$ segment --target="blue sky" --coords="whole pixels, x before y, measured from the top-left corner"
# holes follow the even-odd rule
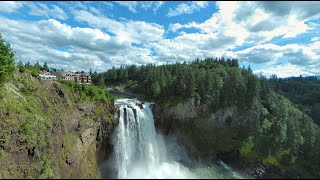
[[[7,2],[1,1],[0,6],[0,32],[16,53],[16,59],[33,64],[38,61],[42,64],[46,61],[50,67],[74,71],[91,69],[101,72],[115,66],[135,64],[140,65],[150,63],[160,64],[191,61],[197,58],[214,57],[227,57],[238,58],[241,65],[250,66],[255,73],[262,73],[266,75],[275,74],[281,77],[304,75],[320,75],[320,2],[278,2],[254,1],[246,2],[186,1],[102,1],[98,2],[82,1],[49,1],[33,1],[28,2],[18,1]]]

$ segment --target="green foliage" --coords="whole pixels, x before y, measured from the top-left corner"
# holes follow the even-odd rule
[[[36,117],[28,119],[21,125],[20,131],[20,139],[22,142],[26,142],[28,144],[28,148],[39,147],[43,147],[47,145],[48,141],[47,137],[46,136],[46,130],[47,130],[45,121],[43,118],[39,117],[36,116]]]
[[[113,100],[113,96],[110,93],[103,89],[97,86],[80,84],[74,83],[72,82],[62,81],[66,88],[70,90],[71,92],[79,95],[81,100],[86,101],[95,101],[110,102]]]
[[[276,167],[280,165],[280,164],[277,160],[277,159],[270,155],[268,156],[267,157],[263,159],[263,163],[266,165],[272,166],[276,166]]]
[[[128,80],[124,86],[124,88],[126,88],[133,91],[136,89],[137,89],[138,85],[138,82],[136,81],[129,80],[129,82]]]
[[[320,96],[320,82],[317,78],[312,76],[307,77],[303,77],[279,78],[275,77],[277,76],[272,76],[268,82],[273,89],[277,92],[281,93],[291,101],[302,111],[308,115],[313,119],[316,124],[320,125],[320,106],[319,102]]]
[[[19,61],[19,62],[17,66],[18,69],[21,73],[25,72],[26,68],[23,64],[22,61]]]
[[[214,128],[204,132],[200,135],[200,140],[207,144],[211,145],[217,152],[229,152],[234,150],[238,148],[239,146],[239,140],[237,137],[238,132],[234,129],[228,128]],[[220,138],[223,137],[225,138]]]
[[[10,80],[13,76],[13,75],[15,68],[15,60],[14,53],[9,44],[5,42],[0,33],[0,65],[1,63],[0,70],[0,85]]]
[[[99,119],[99,117],[103,118],[106,123],[112,123],[113,119],[114,121],[113,114],[108,113],[108,112],[104,105],[102,104],[97,104],[92,114],[91,115],[92,119]]]
[[[53,178],[54,176],[53,169],[52,171],[51,165],[52,167],[51,162],[50,158],[49,158],[46,156],[42,156],[40,162],[40,174],[39,178],[42,179],[46,179]]]
[[[42,68],[41,69],[41,70],[48,71],[49,71],[48,64],[47,66],[47,62],[44,62],[44,64]]]
[[[257,78],[250,73],[240,73],[248,70],[240,70],[238,67],[238,59],[228,59],[227,62],[224,58],[218,59],[208,58],[203,60],[198,59],[188,64],[186,63],[180,63],[157,66],[150,64],[137,67],[135,65],[129,66],[121,66],[119,69],[114,67],[106,72],[98,74],[93,73],[96,79],[92,82],[97,85],[101,85],[97,82],[105,81],[106,86],[124,84],[126,88],[136,93],[143,94],[148,98],[163,102],[170,100],[175,97],[181,97],[184,99],[195,97],[198,105],[206,103],[210,100],[212,104],[219,106],[220,96],[223,96],[221,100],[226,107],[235,104],[241,104],[241,107],[245,107],[244,104],[247,92],[250,94],[252,99],[257,99],[257,93],[260,89],[244,89],[249,78],[256,80]],[[223,88],[224,82],[226,82],[225,88],[230,87],[226,92]],[[225,76],[234,81],[230,82],[229,83]],[[239,93],[241,96],[236,99],[231,97],[238,97]],[[237,85],[233,87],[233,82],[237,83]],[[255,87],[257,81],[253,81]],[[253,103],[247,103],[249,107]]]
[[[257,158],[255,156],[254,158],[252,151],[254,147],[253,137],[251,136],[247,138],[243,143],[240,149],[240,155],[244,158],[250,161],[254,160],[255,159]]]
[[[10,139],[10,138],[9,134],[4,131],[0,132],[0,144],[6,144]]]
[[[313,123],[310,117],[309,117],[294,107],[290,101],[284,97],[270,90],[262,90],[268,92],[263,97],[262,105],[264,106],[257,109],[261,114],[260,117],[260,125],[256,129],[252,129],[251,133],[251,137],[244,142],[240,150],[241,156],[251,162],[261,162],[269,166],[279,167],[288,166],[293,167],[286,170],[295,172],[294,167],[298,168],[302,166],[309,168],[309,172],[316,172],[319,167],[316,162],[320,160],[320,152],[318,146],[320,145],[318,140],[320,131],[319,127]],[[299,175],[305,176],[303,173]]]
[[[158,81],[154,82],[151,86],[151,91],[152,97],[157,97],[159,95],[160,91],[160,86]]]
[[[26,67],[26,70],[30,71],[32,76],[37,77],[39,75],[40,71],[40,67],[35,65],[36,66],[32,66]]]
[[[20,77],[16,78],[16,80],[17,82],[22,84],[22,86],[20,88],[21,92],[25,93],[26,94],[30,94],[35,91],[37,90],[37,88],[34,84],[31,79],[23,77]]]
[[[4,156],[5,152],[1,147],[0,150],[0,159]]]

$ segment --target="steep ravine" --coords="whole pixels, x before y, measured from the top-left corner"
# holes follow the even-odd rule
[[[184,146],[187,151],[188,161],[181,162],[189,167],[193,168],[195,164],[200,164],[208,166],[216,165],[221,159],[234,169],[255,178],[284,178],[291,177],[276,169],[269,169],[262,164],[252,165],[247,164],[242,161],[240,157],[239,149],[241,145],[241,141],[246,138],[252,126],[255,126],[253,119],[259,119],[259,115],[256,111],[250,110],[241,114],[236,106],[220,109],[214,112],[210,112],[210,102],[200,106],[196,106],[194,100],[192,98],[174,105],[170,104],[158,104],[156,103],[154,111],[155,123],[157,129],[167,136],[176,138],[179,143]]]
[[[214,155],[213,159],[219,158],[219,151],[227,151],[233,147],[228,147],[227,141],[230,141],[230,145],[236,145],[235,138],[239,132],[245,133],[251,124],[250,119],[257,118],[258,114],[252,111],[247,112],[246,116],[240,114],[236,106],[223,109],[221,109],[213,113],[208,110],[208,105],[196,106],[194,100],[192,98],[175,105],[161,104],[156,104],[154,112],[155,112],[155,122],[157,127],[166,134],[180,134],[184,137],[190,135],[190,138],[184,138],[184,140],[189,141],[186,145],[190,145],[190,143],[194,145],[193,149],[202,153],[204,158],[208,158],[204,154],[209,154]],[[224,142],[220,142],[219,137],[222,141],[222,136]],[[198,132],[200,134],[193,134]]]
[[[28,73],[21,73],[17,72],[13,80],[0,89],[0,178],[104,178],[106,173],[109,177],[113,172],[102,166],[110,156],[114,148],[111,137],[118,122],[114,115],[115,113],[114,104],[112,100],[106,102],[82,100],[79,94],[67,88],[63,83],[52,81],[39,81]],[[280,171],[267,170],[265,166],[250,167],[242,163],[239,154],[239,148],[254,124],[254,119],[260,119],[261,112],[250,110],[241,113],[235,105],[223,109],[213,110],[209,107],[210,103],[199,106],[195,106],[195,102],[192,98],[174,105],[154,103],[153,114],[156,130],[161,132],[167,138],[174,139],[187,150],[185,157],[176,161],[191,169],[199,164],[204,165],[216,164],[221,159],[233,168],[249,174],[256,178],[273,177],[279,178],[288,177]]]
[[[116,121],[113,115],[113,102],[83,101],[79,99],[79,95],[68,91],[62,83],[52,81],[40,82],[28,73],[21,73],[17,72],[13,80],[1,88],[0,101],[0,178],[101,178],[98,164],[108,155],[111,148],[108,139],[112,131],[113,125]]]

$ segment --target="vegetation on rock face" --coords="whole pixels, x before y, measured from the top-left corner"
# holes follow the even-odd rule
[[[0,37],[0,130],[0,178],[99,178],[99,173],[96,156],[97,151],[96,146],[97,142],[95,137],[97,128],[102,124],[106,127],[110,126],[113,122],[112,113],[110,109],[113,98],[110,94],[101,88],[89,85],[82,85],[67,83],[64,84],[56,81],[40,81],[36,78],[40,70],[48,70],[47,63],[42,67],[37,63],[33,66],[28,63],[19,62],[17,66],[19,70],[15,72],[15,68],[14,55],[8,44]],[[70,157],[75,158],[73,162],[66,162]],[[72,167],[67,163],[73,163]],[[86,135],[91,136],[84,139]]]
[[[108,102],[113,101],[113,97],[108,92],[101,88],[93,85],[89,85],[79,84],[73,82],[61,81],[65,86],[68,90],[69,89],[72,93],[77,94],[80,96],[80,100],[85,101],[97,101]]]
[[[307,82],[307,88],[300,79],[291,83],[287,80],[271,81],[262,76],[258,77],[252,73],[251,68],[239,68],[238,59],[218,59],[208,58],[204,60],[198,59],[190,63],[180,63],[156,66],[151,64],[138,67],[134,65],[111,69],[101,74],[93,73],[94,82],[103,82],[107,85],[123,84],[132,91],[144,94],[151,99],[157,100],[157,104],[168,104],[175,105],[191,98],[195,98],[197,114],[209,113],[213,114],[220,110],[235,106],[239,113],[238,117],[226,118],[224,127],[219,128],[209,122],[208,118],[200,117],[178,124],[179,130],[189,135],[203,152],[214,153],[221,158],[229,156],[238,157],[242,160],[252,164],[261,163],[273,168],[281,168],[290,173],[305,177],[317,177],[320,169],[319,163],[320,159],[320,129],[309,116],[316,117],[317,111],[318,93],[319,89],[315,82]],[[287,98],[277,93],[281,92],[296,103],[308,107],[302,111],[295,107]],[[244,125],[244,127],[229,127],[233,122]],[[297,96],[297,92],[307,92],[306,97],[303,93],[294,101]],[[206,113],[200,110],[203,106],[207,107]],[[307,101],[310,98],[316,98],[311,101]],[[287,85],[293,87],[289,89]]]
[[[4,150],[4,153],[0,161],[1,167],[7,167],[5,168],[1,168],[0,175],[5,177],[44,178],[50,178],[54,177],[52,171],[51,161],[44,157],[51,157],[50,136],[48,131],[51,127],[51,123],[46,113],[41,108],[37,100],[29,95],[29,93],[22,90],[26,87],[20,83],[20,88],[9,82],[1,92],[2,99],[0,105],[0,126],[1,130],[0,135],[1,142],[0,143],[0,149]],[[23,78],[24,82],[33,83],[23,77],[15,77],[14,82],[19,82],[18,78]],[[11,153],[18,152],[24,147],[24,152],[17,156]],[[14,163],[14,159],[18,159],[19,164]],[[20,173],[24,173],[22,176],[16,176]],[[8,172],[13,175],[6,176]]]
[[[112,113],[106,107],[112,103],[112,96],[100,88],[92,86],[85,86],[83,90],[79,84],[80,89],[68,90],[67,85],[52,81],[40,81],[32,76],[29,72],[21,73],[17,72],[12,80],[7,82],[0,93],[0,164],[1,168],[0,173],[1,178],[73,178],[99,178],[99,173],[95,157],[96,149],[95,144],[96,142],[94,137],[90,148],[84,146],[87,141],[81,142],[82,133],[88,129],[93,131],[92,133],[96,136],[95,127],[102,123],[109,125],[113,123]],[[68,162],[76,165],[71,166],[65,162],[71,158],[75,158]],[[81,170],[80,174],[77,169]],[[88,155],[90,158],[84,157]]]

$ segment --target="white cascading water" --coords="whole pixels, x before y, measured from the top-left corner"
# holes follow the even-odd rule
[[[115,132],[116,133],[113,139],[114,150],[115,154],[116,164],[118,172],[118,178],[160,178],[158,179],[167,178],[179,178],[183,179],[190,178],[194,178],[194,175],[186,168],[177,162],[166,160],[166,148],[164,142],[157,134],[155,130],[153,115],[150,107],[152,103],[147,102],[139,106],[140,102],[135,99],[120,99],[115,101],[115,105],[118,106],[120,112],[119,117],[119,124]]]
[[[233,169],[220,160],[216,165],[212,165],[209,167],[204,167],[200,165],[191,171],[170,157],[181,155],[173,152],[167,152],[166,144],[161,136],[156,133],[153,116],[151,108],[152,103],[148,102],[143,103],[135,99],[119,99],[114,102],[119,111],[118,113],[119,124],[114,133],[113,140],[115,164],[113,162],[112,166],[116,166],[117,178],[124,179],[175,179],[200,178],[226,179],[233,178],[249,178],[253,178],[245,174],[235,172]],[[178,147],[177,143],[174,147]]]

